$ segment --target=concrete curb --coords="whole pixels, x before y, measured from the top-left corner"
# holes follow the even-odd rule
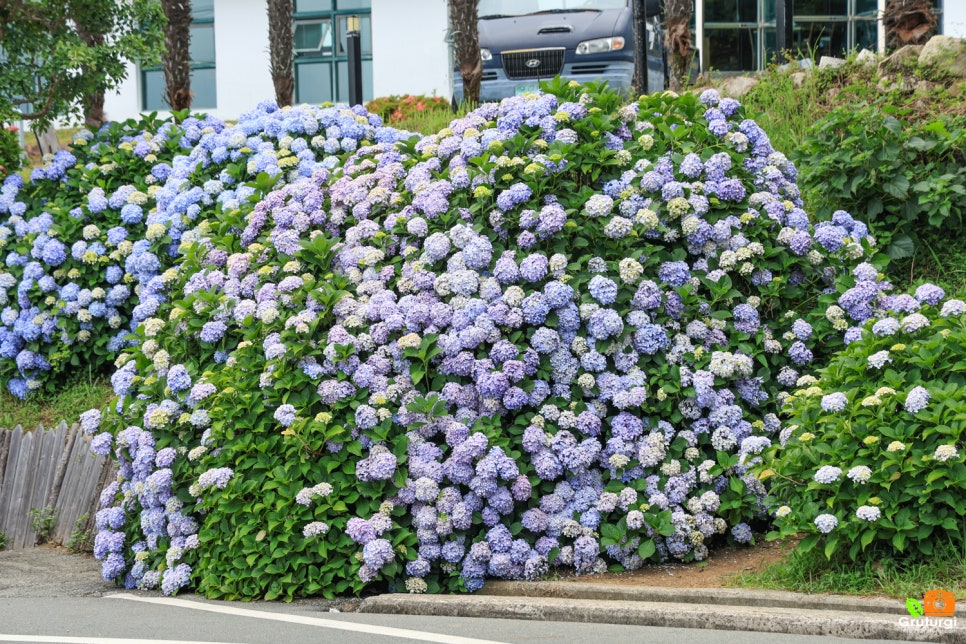
[[[573,599],[587,599],[687,604],[703,604],[719,606],[766,606],[774,608],[791,608],[809,610],[830,610],[854,613],[873,613],[897,616],[907,615],[904,601],[898,599],[824,594],[806,594],[784,591],[720,588],[673,588],[609,584],[586,582],[552,582],[488,581],[476,595],[497,596],[554,597]],[[966,607],[960,605],[955,615],[960,618],[966,618]]]
[[[664,601],[633,599],[604,599],[568,596],[438,595],[387,594],[364,599],[359,612],[437,616],[496,618],[725,630],[770,632],[814,636],[834,636],[846,638],[942,642],[948,644],[966,644],[966,628],[957,627],[947,628],[937,620],[926,622],[903,617],[905,610],[896,610],[867,612],[857,604],[844,608],[805,608],[801,601],[794,607],[777,607],[767,602],[758,603],[754,593],[738,604],[733,597],[721,596],[734,603],[720,605],[696,601],[701,594],[687,589],[645,589],[663,594]],[[882,600],[860,600],[876,604]],[[708,588],[705,593],[722,591]],[[621,590],[606,586],[609,591]],[[682,599],[686,594],[692,601]]]

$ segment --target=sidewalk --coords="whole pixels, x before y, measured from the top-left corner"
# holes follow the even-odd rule
[[[478,593],[463,595],[426,595],[388,594],[364,599],[359,612],[396,614],[498,618],[749,631],[850,638],[940,642],[952,644],[966,644],[966,609],[957,610],[955,619],[911,619],[902,600],[828,595],[809,595],[779,591],[618,586],[598,583],[566,582],[500,582],[490,581]]]

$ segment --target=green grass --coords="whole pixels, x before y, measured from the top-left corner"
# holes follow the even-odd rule
[[[31,430],[39,425],[50,429],[63,421],[74,424],[82,412],[94,407],[103,407],[114,396],[109,382],[105,378],[79,377],[50,394],[38,394],[24,401],[15,398],[5,391],[0,392],[0,428],[11,429],[19,425]]]
[[[946,589],[961,597],[966,595],[966,549],[944,543],[937,545],[933,556],[928,560],[913,560],[883,556],[867,555],[862,561],[854,562],[842,557],[828,561],[818,549],[804,554],[796,550],[791,552],[782,560],[754,573],[741,573],[730,580],[728,585],[732,587],[784,590],[805,593],[824,593],[886,596],[895,598],[920,597],[929,589]]]

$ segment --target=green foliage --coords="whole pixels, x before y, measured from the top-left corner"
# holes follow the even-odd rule
[[[56,514],[55,509],[49,506],[41,508],[31,508],[28,512],[31,528],[36,534],[37,543],[42,544],[48,542],[53,535],[56,519]]]
[[[74,524],[66,546],[69,550],[79,553],[93,553],[94,537],[93,531],[87,529],[87,524],[89,517],[87,512],[78,517]]]
[[[898,321],[876,323],[876,334],[867,328],[862,339],[852,343],[821,370],[818,382],[800,382],[801,387],[789,401],[790,434],[784,447],[774,446],[766,452],[758,473],[770,483],[776,513],[778,529],[771,537],[806,533],[798,548],[805,552],[818,548],[829,558],[841,553],[853,560],[867,557],[872,550],[917,558],[933,556],[936,543],[949,543],[961,549],[966,542],[966,497],[961,493],[966,483],[966,469],[961,452],[966,426],[966,400],[961,393],[966,380],[966,324],[956,310],[963,302],[949,301],[940,313],[931,305]],[[838,526],[822,530],[820,515],[833,516]],[[899,328],[894,334],[885,332],[889,325]],[[928,325],[914,331],[928,317]]]
[[[17,126],[7,126],[0,129],[0,178],[19,171],[23,164],[23,152],[20,147],[19,141],[18,130]]]
[[[868,224],[891,258],[910,257],[919,244],[922,231],[927,228],[937,229],[947,236],[962,230],[962,214],[966,208],[966,160],[962,151],[966,138],[966,119],[941,117],[920,121],[911,119],[915,114],[911,109],[896,107],[883,100],[842,105],[814,124],[793,156],[800,170],[803,191],[822,196],[813,206],[816,216],[826,220],[833,210],[844,209]]]
[[[398,126],[401,122],[410,120],[419,115],[431,112],[445,112],[451,116],[451,107],[450,102],[438,96],[408,95],[402,96],[395,95],[375,99],[366,104],[366,108],[370,113],[379,115],[387,125]]]
[[[8,542],[8,538],[6,534],[2,532],[0,532],[0,551],[4,550],[6,547]]]
[[[162,49],[164,17],[159,3],[152,0],[32,0],[5,2],[0,9],[0,23],[3,33],[3,63],[0,67],[0,120],[33,119],[41,130],[57,118],[81,114],[85,96],[115,88],[126,77],[128,60],[148,64],[158,61]]]

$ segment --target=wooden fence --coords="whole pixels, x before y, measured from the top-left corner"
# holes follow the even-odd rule
[[[0,531],[6,535],[9,550],[36,545],[37,535],[31,524],[31,508],[40,511],[50,507],[54,514],[54,526],[50,541],[66,545],[79,519],[87,514],[83,530],[92,531],[100,492],[116,474],[116,466],[112,460],[93,454],[90,450],[91,439],[76,424],[70,427],[63,422],[56,429],[27,431],[18,426],[12,430],[0,430]]]

